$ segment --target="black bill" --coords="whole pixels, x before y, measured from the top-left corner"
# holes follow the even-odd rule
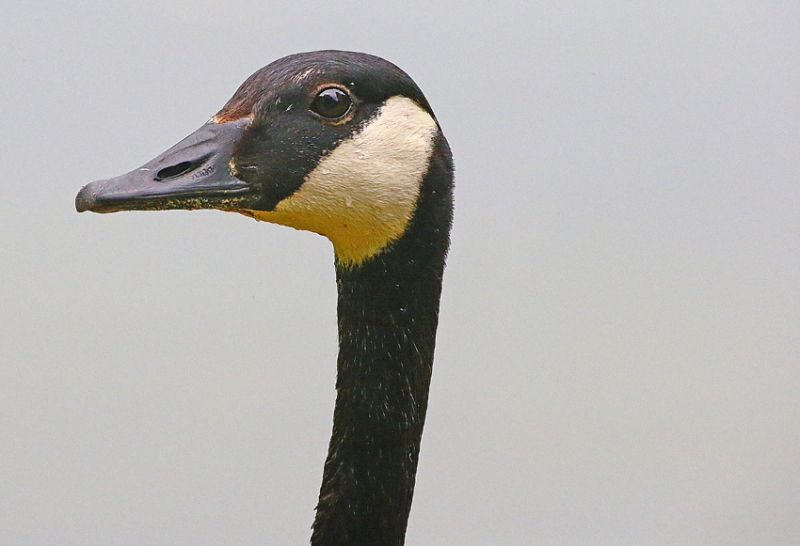
[[[76,197],[75,204],[78,212],[89,211],[104,213],[126,210],[162,210],[169,209],[234,208],[248,197],[250,186],[235,177],[230,168],[231,157],[235,146],[242,136],[249,119],[245,119],[219,124],[207,123],[173,147],[140,168],[129,173],[112,179],[95,181],[83,187]]]

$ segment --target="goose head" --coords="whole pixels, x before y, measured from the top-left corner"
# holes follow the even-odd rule
[[[235,212],[257,219],[315,232],[332,240],[338,265],[359,265],[388,247],[404,234],[417,206],[424,179],[433,155],[450,155],[433,112],[423,94],[407,74],[389,62],[371,55],[338,51],[321,51],[288,56],[267,65],[245,81],[222,109],[191,135],[143,166],[127,174],[86,184],[76,197],[76,210],[104,213],[129,210],[212,209]]]

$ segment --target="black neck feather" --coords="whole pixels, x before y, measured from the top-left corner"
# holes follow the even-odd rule
[[[452,216],[452,163],[447,142],[441,135],[436,141],[428,172],[423,181],[415,213],[404,235],[385,251],[361,265],[353,268],[337,267],[339,346],[336,405],[332,435],[311,542],[313,546],[399,546],[403,544],[413,494],[421,438],[427,406],[435,343],[442,278]]]

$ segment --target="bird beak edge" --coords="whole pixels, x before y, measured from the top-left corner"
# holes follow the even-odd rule
[[[209,122],[174,146],[140,168],[121,176],[105,180],[99,180],[84,186],[76,196],[75,205],[78,212],[89,211],[103,213],[132,210],[199,209],[203,208],[234,209],[246,199],[251,188],[247,183],[235,177],[231,169],[231,156],[249,121],[249,117],[238,120],[222,123]]]

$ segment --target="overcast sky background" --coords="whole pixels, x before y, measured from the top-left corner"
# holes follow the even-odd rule
[[[457,169],[457,205],[426,430],[407,541],[408,545],[797,545],[800,528],[800,2],[757,2],[321,2],[5,1],[0,22],[0,545],[244,545],[307,544],[332,422],[336,351],[335,286],[330,244],[318,236],[214,211],[77,215],[72,201],[83,183],[128,172],[156,156],[204,123],[252,72],[287,53],[334,48],[382,55],[405,69],[425,91],[453,148]]]

